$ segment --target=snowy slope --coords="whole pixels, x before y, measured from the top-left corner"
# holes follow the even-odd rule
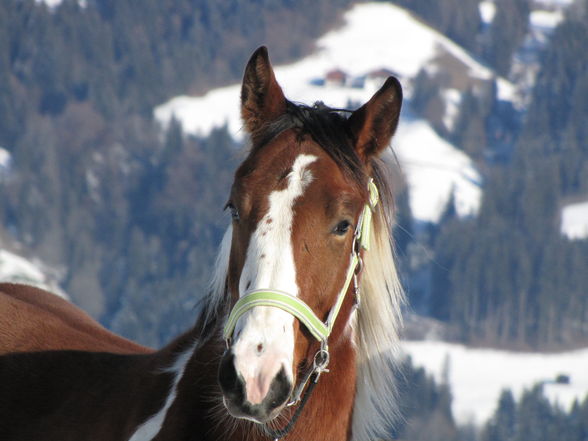
[[[64,298],[68,299],[67,293],[60,289],[55,279],[46,273],[55,272],[48,268],[40,262],[32,262],[16,254],[0,248],[0,282],[4,282],[23,283],[32,285],[49,290],[59,295]]]
[[[588,238],[588,201],[580,203],[570,204],[563,207],[561,213],[561,234],[571,240]]]
[[[346,13],[344,27],[328,33],[318,40],[315,53],[293,64],[275,67],[276,76],[288,97],[298,102],[309,103],[320,100],[333,107],[345,107],[352,103],[361,103],[370,98],[382,80],[366,78],[367,74],[383,68],[394,73],[403,83],[409,100],[411,81],[423,67],[435,70],[438,56],[449,54],[464,66],[470,77],[486,80],[494,76],[491,71],[471,58],[463,49],[416,19],[409,12],[390,4],[368,3],[355,6]],[[477,212],[481,194],[479,186],[480,177],[469,158],[437,135],[426,121],[415,119],[404,112],[398,135],[393,144],[396,152],[407,173],[411,191],[411,206],[415,219],[422,221],[436,223],[452,191],[456,194],[459,215],[468,215]],[[210,91],[202,97],[179,96],[157,107],[154,112],[157,119],[165,126],[174,115],[182,124],[187,133],[206,135],[213,127],[227,124],[230,133],[237,139],[243,138],[238,104],[240,85],[236,84]],[[324,81],[326,73],[340,68],[348,75],[345,84],[331,84]],[[510,89],[509,83],[499,79],[500,89],[507,95]],[[459,96],[453,101],[459,103]]]
[[[66,299],[67,295],[58,287],[56,270],[48,267],[39,261],[32,262],[18,255],[8,251],[2,248],[2,242],[0,239],[0,282],[8,282],[25,283],[41,287],[55,292]],[[9,178],[12,165],[12,156],[8,151],[0,146],[0,191],[2,191],[2,184],[4,180]]]
[[[496,407],[501,390],[509,387],[517,398],[525,390],[540,382],[544,383],[544,391],[551,401],[568,409],[576,398],[582,400],[588,393],[588,349],[551,354],[510,352],[497,350],[468,348],[462,345],[433,341],[403,341],[403,350],[410,355],[415,365],[423,367],[440,382],[446,374],[453,395],[452,408],[455,417],[459,423],[469,423],[482,424],[491,417]],[[561,374],[569,375],[570,384],[555,384],[554,380]]]
[[[406,118],[402,122],[398,130],[393,144],[407,178],[410,191],[412,213],[416,219],[432,222],[437,222],[447,203],[448,196],[453,192],[456,211],[461,216],[473,215],[477,211],[481,193],[480,188],[481,183],[479,174],[468,156],[437,135],[428,123],[421,119],[413,120]]]

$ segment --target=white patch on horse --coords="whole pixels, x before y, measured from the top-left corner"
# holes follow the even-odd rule
[[[240,297],[248,291],[259,289],[278,289],[297,296],[296,274],[291,237],[293,217],[293,206],[296,199],[301,196],[313,178],[311,173],[306,167],[317,159],[317,156],[305,155],[300,155],[296,159],[288,176],[288,185],[286,189],[272,192],[269,196],[269,210],[261,220],[251,238],[239,285]]]
[[[177,387],[184,374],[186,366],[195,350],[199,342],[196,342],[185,351],[179,354],[173,365],[168,368],[164,369],[164,372],[174,374],[173,382],[166,400],[163,407],[156,413],[139,426],[128,441],[148,441],[153,439],[160,431],[168,411],[175,399],[177,394]]]
[[[294,203],[304,192],[314,177],[307,166],[317,160],[316,156],[302,154],[296,158],[287,177],[289,185],[283,190],[272,192],[269,196],[269,209],[258,225],[251,237],[239,283],[239,293],[242,297],[246,292],[263,289],[279,290],[298,296],[298,291],[292,241],[292,228],[294,213]],[[258,306],[250,310],[239,319],[235,331],[234,351],[236,368],[246,381],[250,378],[255,384],[247,392],[251,402],[262,400],[272,380],[282,366],[291,380],[294,347],[293,316],[278,308]]]

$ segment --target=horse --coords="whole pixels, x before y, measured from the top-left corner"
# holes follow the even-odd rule
[[[402,102],[400,81],[391,76],[362,107],[350,113],[318,103],[308,106],[287,101],[277,81],[265,47],[258,48],[246,65],[241,90],[241,116],[251,144],[247,155],[236,171],[226,207],[232,217],[220,245],[210,288],[196,314],[194,326],[161,349],[153,351],[110,333],[76,308],[36,290],[42,300],[31,302],[31,288],[18,285],[1,286],[0,290],[13,300],[11,312],[3,307],[0,321],[3,353],[0,357],[0,440],[128,440],[132,441],[273,440],[366,440],[385,435],[395,406],[392,364],[401,318],[402,290],[396,270],[391,235],[394,211],[392,189],[384,157],[397,126]]]

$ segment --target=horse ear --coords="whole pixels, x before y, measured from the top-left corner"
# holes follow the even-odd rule
[[[246,130],[252,135],[253,141],[267,125],[276,119],[286,111],[286,100],[281,88],[277,82],[269,59],[267,47],[263,46],[255,51],[251,57],[245,69],[241,92],[241,114]]]
[[[398,80],[391,76],[367,103],[352,113],[348,120],[349,127],[354,138],[356,152],[362,161],[367,163],[370,158],[381,153],[388,145],[397,128],[402,102],[402,89]]]

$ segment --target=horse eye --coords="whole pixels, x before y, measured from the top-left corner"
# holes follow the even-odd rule
[[[236,207],[230,202],[228,202],[225,207],[225,210],[228,209],[230,210],[231,216],[234,222],[235,221],[239,221],[240,219],[239,213]]]
[[[345,235],[349,229],[351,225],[350,221],[344,220],[340,222],[339,222],[332,232],[335,234],[341,236]]]

